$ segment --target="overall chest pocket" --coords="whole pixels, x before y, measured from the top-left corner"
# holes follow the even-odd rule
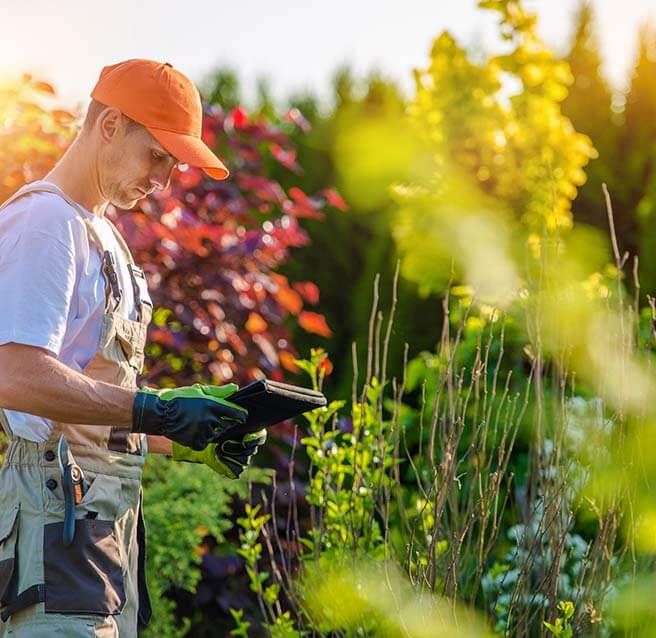
[[[145,329],[140,325],[135,322],[128,324],[120,321],[115,324],[115,340],[118,352],[138,375],[142,372],[144,363]]]
[[[68,546],[63,545],[63,522],[47,523],[44,528],[44,559],[45,613],[73,613],[111,615],[119,614],[125,605],[126,599],[124,582],[122,553],[117,532],[116,518],[121,497],[121,485],[119,477],[97,474],[76,510],[75,533],[72,544]]]

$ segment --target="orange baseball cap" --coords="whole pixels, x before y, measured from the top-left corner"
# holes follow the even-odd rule
[[[201,139],[202,123],[202,106],[199,92],[190,79],[167,62],[163,63],[145,59],[130,59],[104,68],[90,96],[104,105],[118,108],[122,113],[145,127],[165,149],[179,161],[201,169],[212,178],[219,180],[228,178],[229,172],[225,165]]]

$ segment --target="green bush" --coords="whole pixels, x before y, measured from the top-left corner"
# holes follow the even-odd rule
[[[175,463],[162,457],[150,456],[144,474],[144,509],[148,543],[147,578],[153,606],[153,619],[144,635],[162,638],[185,635],[190,626],[190,619],[182,619],[182,626],[177,625],[174,602],[166,596],[170,589],[175,588],[193,592],[199,580],[200,555],[198,550],[204,537],[211,534],[220,544],[224,542],[226,533],[234,524],[232,502],[234,498],[248,499],[248,480],[266,484],[268,472],[255,468],[248,469],[239,480],[230,480],[219,476],[207,467],[195,464]]]

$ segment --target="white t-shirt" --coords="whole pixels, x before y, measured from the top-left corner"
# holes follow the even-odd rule
[[[60,361],[76,371],[81,371],[98,351],[105,303],[105,279],[101,271],[102,260],[100,252],[90,240],[80,213],[63,198],[53,193],[38,192],[27,194],[0,210],[0,345],[11,342],[46,348]],[[114,254],[122,296],[118,312],[125,317],[136,320],[134,296],[127,262],[106,219],[97,216],[80,206],[101,239],[105,248]],[[5,410],[13,435],[39,442],[47,440],[52,429],[52,421],[24,413]]]

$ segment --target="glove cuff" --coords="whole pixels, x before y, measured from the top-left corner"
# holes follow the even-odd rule
[[[162,434],[163,424],[164,409],[163,402],[156,394],[146,391],[140,390],[136,392],[133,404],[132,419],[132,432],[150,434]]]

